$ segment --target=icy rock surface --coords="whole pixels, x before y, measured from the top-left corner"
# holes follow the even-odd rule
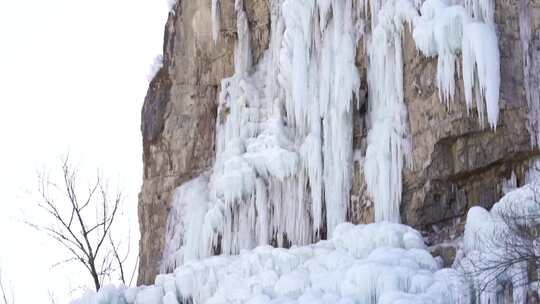
[[[357,226],[346,223],[337,226],[332,239],[307,246],[286,249],[261,246],[252,250],[242,251],[238,256],[216,256],[198,261],[189,262],[176,269],[174,273],[157,276],[155,285],[133,289],[105,287],[97,293],[89,293],[71,304],[101,304],[118,303],[133,304],[212,303],[319,303],[323,304],[338,303],[446,303],[450,304],[470,303],[467,286],[457,271],[450,269],[440,269],[440,265],[427,251],[420,234],[413,229],[403,225],[384,222]]]

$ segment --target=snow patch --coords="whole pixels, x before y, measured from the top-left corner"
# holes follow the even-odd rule
[[[148,81],[151,82],[155,77],[159,71],[163,66],[163,56],[161,55],[157,55],[154,59],[151,65],[148,73],[147,76]]]

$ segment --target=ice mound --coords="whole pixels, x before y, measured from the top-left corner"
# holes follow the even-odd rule
[[[172,274],[160,275],[156,278],[155,285],[128,289],[124,287],[105,286],[97,293],[89,293],[71,304],[129,304],[232,303],[270,304],[360,303],[469,303],[468,286],[457,271],[452,269],[441,269],[440,263],[429,254],[419,232],[405,225],[383,222],[357,226],[347,223],[337,226],[332,239],[311,245],[287,249],[263,246],[241,252],[238,256],[216,256],[202,260],[189,262],[175,270]]]
[[[479,303],[493,303],[500,297],[499,292],[511,284],[513,303],[526,303],[528,283],[528,273],[536,270],[528,268],[526,257],[538,254],[540,237],[535,239],[526,231],[537,229],[540,222],[540,202],[538,198],[540,187],[538,176],[532,176],[530,183],[510,191],[494,205],[490,211],[480,207],[473,207],[468,211],[464,237],[464,258],[458,263],[470,276]]]

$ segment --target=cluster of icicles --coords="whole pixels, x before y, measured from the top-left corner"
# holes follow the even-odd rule
[[[222,81],[217,123],[216,158],[213,170],[183,185],[176,190],[168,224],[162,271],[170,270],[186,261],[206,257],[214,253],[237,254],[240,250],[268,244],[279,246],[311,244],[326,235],[331,236],[336,226],[346,221],[351,187],[353,160],[353,108],[363,101],[359,93],[360,75],[355,64],[358,41],[364,39],[368,61],[368,133],[366,154],[363,160],[366,183],[375,205],[375,220],[398,222],[402,188],[402,170],[411,150],[403,92],[403,69],[401,41],[405,26],[410,26],[417,47],[424,56],[438,56],[437,80],[441,101],[450,102],[455,92],[455,77],[458,54],[463,57],[462,70],[467,108],[471,108],[474,100],[482,125],[486,111],[488,124],[495,129],[498,120],[499,78],[499,50],[493,22],[493,0],[467,0],[461,4],[450,5],[442,0],[413,1],[407,0],[370,0],[365,2],[346,0],[269,0],[271,15],[269,47],[256,65],[252,61],[248,23],[243,1],[236,0],[237,39],[235,51],[235,75]],[[212,0],[214,40],[220,39],[220,1]]]

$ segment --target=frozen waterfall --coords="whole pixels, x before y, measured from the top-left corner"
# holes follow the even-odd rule
[[[186,187],[197,186],[202,206],[184,208],[183,212],[171,212],[166,238],[167,242],[162,269],[171,269],[189,259],[200,258],[215,254],[238,254],[240,250],[268,244],[283,247],[309,244],[325,237],[332,237],[335,227],[347,220],[353,172],[353,108],[366,101],[359,94],[361,78],[356,64],[357,52],[365,52],[367,60],[368,110],[367,119],[368,129],[366,154],[363,162],[366,184],[374,204],[376,221],[399,222],[402,187],[402,171],[410,162],[411,144],[403,86],[402,36],[409,27],[419,52],[428,57],[438,56],[437,84],[441,101],[447,104],[454,98],[457,60],[461,53],[466,105],[469,110],[475,100],[481,125],[486,115],[490,126],[496,128],[499,111],[498,105],[500,80],[498,43],[494,28],[492,0],[469,0],[453,6],[442,0],[413,1],[405,0],[371,0],[363,2],[350,0],[269,0],[271,16],[269,47],[258,62],[252,62],[249,27],[243,1],[235,0],[237,34],[235,51],[235,74],[222,81],[216,129],[216,160],[213,168],[201,178],[181,186],[176,192],[190,194],[173,196],[173,206],[190,206],[196,195]],[[220,32],[220,0],[212,0],[213,40],[218,41]],[[359,41],[364,41],[365,49],[358,48]],[[200,227],[194,228],[189,223],[197,223]]]

